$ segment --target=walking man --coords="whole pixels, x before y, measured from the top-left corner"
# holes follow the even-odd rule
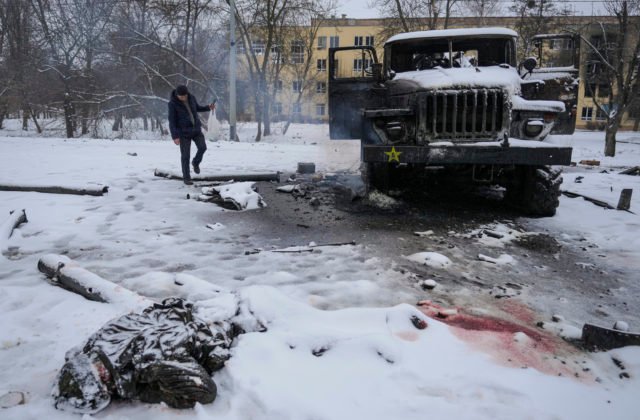
[[[168,107],[168,116],[170,132],[173,140],[175,144],[180,146],[181,158],[181,164],[184,184],[192,185],[190,173],[190,156],[191,140],[196,144],[197,151],[191,163],[196,174],[200,173],[199,165],[207,148],[204,136],[201,130],[201,123],[196,112],[203,112],[215,109],[214,103],[207,106],[200,106],[197,102],[194,96],[190,94],[186,86],[180,85],[172,92]]]

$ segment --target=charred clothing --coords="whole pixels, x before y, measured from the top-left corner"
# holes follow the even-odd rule
[[[53,395],[56,407],[80,412],[93,413],[105,408],[113,397],[156,403],[161,402],[176,408],[191,408],[196,402],[209,403],[216,399],[217,389],[211,377],[212,372],[221,368],[229,357],[231,339],[226,331],[219,329],[214,332],[202,321],[193,316],[191,304],[176,298],[171,298],[147,308],[140,314],[129,314],[109,322],[89,338],[83,347],[70,350],[65,356],[66,362],[60,371]]]

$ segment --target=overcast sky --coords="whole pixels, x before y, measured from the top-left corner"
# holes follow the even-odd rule
[[[380,17],[378,11],[374,8],[368,6],[373,0],[338,0],[338,5],[339,3],[337,14],[339,16],[344,13],[349,17],[356,18],[371,18]],[[578,15],[604,14],[601,1],[580,0],[580,1],[567,2],[575,10],[575,14]],[[507,15],[507,10],[511,3],[509,0],[503,0],[501,4],[504,11],[503,15]],[[554,0],[556,4],[562,3],[562,1]]]

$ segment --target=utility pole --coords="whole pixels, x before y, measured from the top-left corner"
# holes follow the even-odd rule
[[[235,6],[235,0],[229,0],[230,10],[230,31],[229,80],[230,85],[229,88],[229,112],[230,134],[230,141],[237,141],[236,126],[236,29]]]

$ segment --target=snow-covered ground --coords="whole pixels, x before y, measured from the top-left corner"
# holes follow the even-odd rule
[[[254,240],[255,228],[233,222],[233,213],[185,197],[197,195],[198,189],[152,175],[155,168],[179,171],[179,149],[169,140],[108,140],[43,138],[32,135],[0,138],[0,182],[51,185],[109,185],[109,193],[102,197],[0,191],[0,224],[13,209],[26,209],[29,221],[14,232],[0,261],[0,396],[12,390],[26,393],[26,404],[0,410],[0,418],[72,418],[77,416],[54,409],[49,393],[67,350],[83,342],[105,322],[124,313],[121,306],[91,302],[47,283],[37,269],[37,260],[47,253],[64,254],[98,275],[154,299],[177,294],[202,303],[202,314],[216,314],[216,304],[202,285],[201,280],[241,299],[269,330],[244,334],[238,338],[226,367],[213,375],[220,393],[215,403],[180,412],[160,405],[119,402],[95,416],[101,418],[334,419],[508,418],[637,419],[637,396],[640,392],[640,348],[568,357],[569,370],[561,376],[537,369],[505,364],[481,346],[470,346],[457,329],[427,317],[415,307],[416,293],[392,262],[373,257],[363,245],[319,248],[315,253],[245,253],[261,245]],[[241,143],[212,142],[201,166],[204,174],[249,171],[294,171],[298,162],[314,162],[320,172],[358,171],[360,146],[355,142],[329,141],[327,126],[294,125],[286,136],[275,135],[258,144],[251,142],[252,126],[240,127]],[[557,217],[527,222],[569,240],[582,237],[620,259],[627,267],[640,267],[638,215],[603,209],[581,199],[562,197]],[[574,145],[574,160],[599,159],[602,166],[592,169],[580,165],[566,170],[564,189],[606,200],[615,205],[621,188],[634,188],[631,210],[640,210],[640,177],[617,175],[620,167],[640,165],[640,134],[622,133],[616,159],[602,158],[603,132],[554,138],[552,142]],[[525,351],[530,339],[522,332],[514,333],[510,345]],[[630,378],[622,378],[612,358],[621,361]],[[429,327],[417,330],[410,318],[424,319]],[[0,135],[14,135],[14,129]]]

